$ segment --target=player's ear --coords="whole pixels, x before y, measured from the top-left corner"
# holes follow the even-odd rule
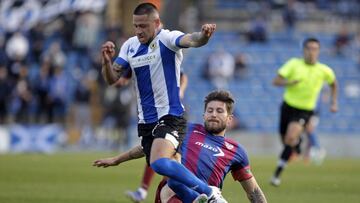
[[[157,27],[161,27],[161,23],[160,18],[156,18],[155,21],[156,28]]]
[[[233,114],[229,114],[231,115],[228,115],[227,125],[229,126],[234,118]]]

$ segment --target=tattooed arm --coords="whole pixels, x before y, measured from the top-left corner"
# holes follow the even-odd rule
[[[180,41],[180,45],[184,47],[200,47],[206,44],[212,35],[216,28],[216,25],[214,24],[204,24],[202,27],[200,32],[196,32],[189,34],[184,35],[181,39]]]
[[[106,168],[106,167],[110,166],[114,166],[118,165],[123,162],[129,161],[131,160],[140,158],[145,156],[145,154],[144,154],[141,146],[140,145],[130,149],[130,150],[120,154],[118,156],[107,158],[95,160],[93,163],[93,166],[102,167]]]
[[[101,53],[102,51],[102,75],[107,84],[111,85],[115,83],[120,77],[124,71],[124,68],[120,65],[116,63],[111,64],[112,62],[112,57],[114,57],[115,53],[115,46],[113,42],[109,41],[106,41],[102,46]]]
[[[247,196],[251,203],[267,203],[266,197],[265,196],[254,177],[250,178],[250,179],[243,181],[240,182],[243,188],[247,194]]]

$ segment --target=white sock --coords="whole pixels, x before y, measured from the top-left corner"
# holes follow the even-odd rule
[[[137,191],[138,191],[143,198],[146,198],[148,192],[147,191],[147,190],[141,187],[139,187]]]

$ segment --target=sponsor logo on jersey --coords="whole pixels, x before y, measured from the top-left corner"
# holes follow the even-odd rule
[[[224,153],[219,147],[215,146],[217,147],[210,146],[210,145],[199,142],[196,142],[195,144],[200,146],[211,151],[215,153],[213,156],[222,156],[222,157],[226,155]]]
[[[136,68],[137,67],[142,67],[142,66],[154,64],[156,60],[156,54],[146,54],[148,55],[144,55],[133,58],[130,58],[130,62],[131,66]]]

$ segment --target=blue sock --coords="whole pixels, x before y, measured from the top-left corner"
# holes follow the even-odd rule
[[[309,138],[310,146],[312,146],[316,148],[320,148],[320,144],[317,134],[313,133],[309,133],[308,136]]]
[[[197,192],[187,187],[183,184],[179,182],[172,179],[169,179],[167,182],[168,186],[177,194],[182,201],[182,202],[187,203],[192,203],[200,194]]]
[[[186,168],[181,164],[169,158],[161,158],[151,163],[151,168],[157,173],[163,176],[166,176],[178,182],[183,184],[190,189],[194,190],[201,194],[205,194],[209,196],[211,195],[212,191],[212,189],[205,183],[198,178]]]

